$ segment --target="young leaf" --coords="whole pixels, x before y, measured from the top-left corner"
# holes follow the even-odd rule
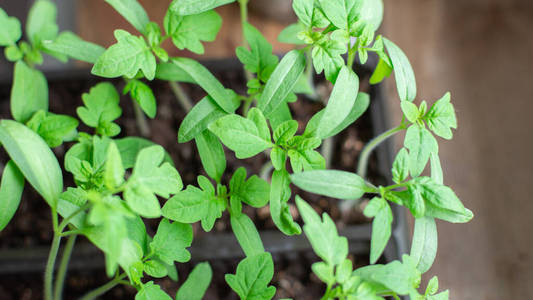
[[[127,169],[131,168],[135,165],[135,161],[138,154],[142,149],[155,145],[152,141],[143,138],[137,137],[125,137],[125,138],[114,140],[119,150],[124,168]],[[164,161],[173,166],[174,164],[169,154],[165,150]]]
[[[176,295],[176,300],[199,300],[203,299],[205,293],[211,281],[212,277],[212,270],[208,262],[204,262],[196,265],[189,275],[187,279],[181,286]]]
[[[258,107],[264,114],[269,119],[282,103],[284,103],[288,94],[292,91],[295,85],[305,68],[305,57],[301,51],[296,50],[292,50],[284,56],[275,69],[266,84],[263,92],[258,101]]]
[[[363,0],[361,8],[360,6],[359,15],[360,19],[359,20],[371,26],[371,30],[375,31],[379,28],[383,19],[384,9],[383,0]]]
[[[409,256],[405,255],[403,257],[403,263],[396,261],[381,266],[374,271],[371,276],[372,280],[382,284],[394,292],[400,295],[406,295],[419,284],[421,274],[416,268]]]
[[[265,82],[269,79],[270,75],[278,63],[278,57],[272,54],[272,46],[257,29],[248,23],[244,24],[244,36],[250,48],[250,50],[243,47],[237,47],[236,54],[239,59],[244,65],[247,70],[253,73],[256,73],[258,77],[261,81]]]
[[[171,223],[166,219],[162,219],[152,242],[150,242],[149,247],[152,253],[157,256],[160,260],[169,265],[172,265],[176,261],[182,263],[189,261],[192,256],[186,248],[191,246],[193,238],[193,233],[191,225],[177,222]]]
[[[208,130],[205,130],[195,138],[195,140],[198,151],[203,167],[207,174],[217,182],[220,182],[222,176],[226,168],[226,160],[224,151],[222,145],[217,137],[212,133]]]
[[[214,41],[222,25],[222,19],[218,13],[214,11],[208,11],[197,14],[184,16],[177,14],[172,10],[168,10],[164,20],[164,27],[166,32],[172,39],[174,45],[180,49],[187,49],[195,53],[200,54],[204,54],[204,48],[201,42],[203,41],[210,42]]]
[[[420,113],[418,109],[415,104],[409,101],[402,100],[401,103],[401,108],[405,116],[411,123],[415,123],[418,119],[420,115]]]
[[[77,108],[77,113],[81,120],[87,125],[96,129],[96,132],[102,135],[109,136],[114,136],[120,133],[120,127],[116,124],[112,122],[122,115],[122,110],[119,105],[119,95],[113,85],[107,82],[103,82],[98,84],[92,88],[89,93],[85,93],[82,95],[82,99],[85,106]]]
[[[393,179],[394,182],[397,183],[404,182],[402,181],[406,180],[409,175],[409,155],[408,151],[404,148],[402,148],[398,153],[393,163],[392,171]]]
[[[317,129],[317,136],[321,138],[328,136],[350,115],[352,108],[356,103],[357,94],[359,86],[359,80],[356,74],[345,66],[343,66],[338,76],[337,80],[330,97]]]
[[[250,109],[247,115],[247,119],[251,120],[254,123],[258,130],[259,135],[263,140],[270,141],[271,137],[270,130],[268,126],[267,121],[262,112],[258,109],[254,107],[254,108]]]
[[[41,110],[35,113],[31,119],[27,122],[27,126],[40,135],[51,148],[59,146],[65,141],[72,141],[77,135],[76,129],[79,123],[77,119],[71,117],[66,115],[58,115],[46,112]]]
[[[136,101],[147,116],[151,118],[155,118],[157,111],[157,106],[155,97],[151,88],[140,80],[131,80],[125,87],[123,93],[130,92],[132,99]]]
[[[173,0],[173,1],[168,9],[172,11],[179,15],[189,15],[198,14],[207,11],[211,10],[219,6],[234,2],[236,0],[205,0],[201,1],[193,0]]]
[[[9,17],[4,10],[0,7],[0,46],[6,46],[13,45],[20,39],[22,34],[20,21],[14,17]]]
[[[344,60],[341,55],[347,52],[347,48],[345,43],[335,40],[328,40],[317,44],[313,47],[312,54],[313,64],[317,73],[324,71],[326,79],[334,84],[341,68],[344,64]]]
[[[137,293],[135,297],[135,300],[172,300],[172,298],[162,290],[160,286],[153,283],[153,281],[150,281],[149,283],[143,284],[141,288]]]
[[[448,91],[442,98],[435,102],[427,113],[424,118],[427,122],[429,129],[433,131],[437,135],[443,138],[447,139],[451,139],[453,135],[451,128],[457,129],[457,124],[454,107],[450,102],[450,94]]]
[[[349,200],[355,200],[360,198],[369,188],[361,177],[353,173],[335,170],[313,170],[291,175],[291,181],[297,186],[306,191],[334,198]]]
[[[250,218],[245,214],[240,214],[239,216],[231,215],[230,222],[231,220],[231,227],[243,251],[247,257],[251,257],[265,252],[264,247],[259,234],[254,224]]]
[[[374,217],[372,224],[371,250],[370,253],[370,263],[373,264],[377,261],[383,252],[391,236],[391,227],[393,219],[392,211],[388,203],[382,198],[375,197],[370,202],[364,212],[367,217]]]
[[[161,62],[157,64],[156,73],[156,78],[159,79],[169,81],[173,81],[191,83],[196,83],[194,79],[184,70],[175,64],[171,62]]]
[[[239,296],[242,299],[250,300],[255,299],[272,299],[277,288],[268,285],[272,279],[274,270],[273,262],[270,253],[264,252],[264,253],[249,257],[242,260],[237,267],[236,274],[226,274],[225,279],[228,284]]]
[[[348,252],[348,242],[346,238],[338,235],[337,229],[335,224],[328,215],[324,212],[322,220],[309,204],[308,204],[298,196],[296,198],[296,203],[299,211],[305,224],[303,228],[305,233],[311,244],[315,253],[323,260],[330,265],[337,265],[343,262],[347,258]]]
[[[163,207],[162,212],[163,216],[175,221],[185,223],[193,223],[201,220],[207,212],[206,204],[209,200],[209,195],[204,192],[200,189],[189,184],[185,190],[181,191],[167,201]]]
[[[93,64],[97,61],[98,57],[105,52],[105,48],[93,43],[85,41],[80,38],[75,34],[68,31],[63,31],[57,38],[53,40],[49,40],[43,41],[43,47],[48,50],[68,56],[73,58],[79,60]]]
[[[283,169],[273,171],[271,182],[270,203],[270,212],[274,223],[284,234],[288,235],[301,234],[301,227],[293,220],[289,207],[287,203],[291,195],[289,174]]]
[[[294,11],[298,18],[305,26],[310,27],[312,26],[312,22],[314,7],[314,0],[294,0],[292,6]]]
[[[364,1],[348,0],[319,0],[322,9],[326,16],[337,28],[342,29],[348,30],[352,24],[356,21],[359,11],[360,2]]]
[[[26,179],[51,207],[56,207],[59,196],[63,190],[63,181],[61,169],[57,160],[53,153],[41,137],[22,124],[11,120],[2,120],[0,123],[0,142]]]
[[[11,108],[11,113],[14,119],[23,123],[27,122],[35,112],[41,110],[48,111],[48,87],[46,79],[41,72],[28,66],[22,60],[15,63],[13,79],[13,86],[11,92],[11,98],[10,102]]]
[[[95,75],[108,78],[113,78],[123,76],[130,78],[134,78],[141,69],[147,80],[151,80],[155,77],[156,63],[155,57],[152,53],[144,38],[131,35],[131,34],[121,29],[113,31],[117,42],[108,48],[98,59],[94,65],[91,72]]]
[[[280,42],[290,44],[301,45],[305,45],[306,43],[300,39],[298,38],[298,34],[306,29],[302,23],[298,22],[290,25],[283,29],[278,36],[277,40]]]
[[[416,81],[414,73],[408,59],[401,49],[395,44],[389,40],[385,38],[383,38],[385,46],[386,47],[390,57],[394,71],[398,94],[399,94],[400,100],[408,101],[412,101],[415,99],[417,91]]]
[[[149,17],[144,9],[137,0],[104,0],[109,4],[120,14],[132,25],[141,33],[146,34],[146,28],[149,22]]]
[[[428,272],[434,261],[436,256],[438,244],[436,223],[433,217],[423,217],[421,218],[416,218],[415,221],[413,236],[410,255],[417,264],[417,269],[422,273]]]
[[[443,184],[443,172],[441,166],[439,157],[437,153],[431,153],[430,157],[431,177],[435,182],[439,184]]]
[[[449,298],[449,291],[447,290],[438,294],[432,295],[427,296],[427,300],[448,300]]]
[[[294,173],[299,173],[303,171],[321,170],[325,169],[325,158],[318,152],[314,150],[310,149],[290,149],[288,152],[289,159]]]
[[[42,41],[55,39],[58,33],[58,28],[56,20],[57,13],[57,9],[55,5],[52,1],[44,0],[37,0],[32,6],[29,12],[26,27],[26,34],[33,45],[39,47]]]
[[[237,158],[242,159],[251,157],[273,146],[269,140],[265,140],[260,134],[256,124],[252,121],[235,114],[231,114],[223,117],[210,124],[208,127],[210,131],[220,138],[223,143],[229,148],[235,152]]]
[[[193,78],[196,83],[201,86],[224,111],[228,113],[233,113],[237,107],[234,101],[232,101],[235,96],[235,92],[225,89],[224,87],[203,65],[192,59],[180,57],[172,59],[172,62],[182,69]]]
[[[334,266],[331,265],[324,262],[317,262],[312,264],[311,268],[313,272],[320,280],[329,285],[331,285],[335,284],[336,280],[334,272]]]
[[[404,146],[409,150],[409,167],[412,178],[420,175],[424,169],[430,157],[431,153],[438,153],[438,146],[437,142],[431,133],[424,127],[415,124],[410,126],[407,130],[404,142]]]
[[[24,177],[11,159],[4,167],[0,184],[0,231],[2,231],[7,225],[14,215],[19,206],[24,186]]]
[[[143,267],[144,272],[151,277],[160,278],[167,277],[168,273],[167,265],[156,259],[151,259],[144,262]]]
[[[274,140],[276,143],[276,145],[283,145],[291,138],[295,135],[298,129],[298,122],[294,120],[289,120],[282,123],[279,126],[278,125],[274,131],[273,136]]]
[[[380,58],[376,67],[369,80],[369,83],[374,85],[379,83],[384,80],[383,79],[387,77],[392,73],[393,69],[380,57]]]
[[[125,170],[122,164],[122,161],[119,150],[114,142],[110,142],[107,152],[107,157],[104,170],[104,180],[105,184],[108,188],[112,190],[120,186],[124,181]]]

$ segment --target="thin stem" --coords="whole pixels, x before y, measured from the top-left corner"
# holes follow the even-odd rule
[[[406,124],[402,122],[399,126],[393,128],[381,134],[370,141],[364,148],[359,157],[359,161],[357,169],[357,174],[363,178],[367,177],[366,176],[368,162],[371,152],[379,145],[387,139],[392,136],[406,128]]]
[[[246,98],[243,108],[243,116],[245,116],[246,117],[250,109],[251,105],[253,101],[253,98],[248,98],[247,100]]]
[[[314,73],[312,55],[312,48],[310,48],[305,51],[306,55],[306,65],[305,74],[308,81],[308,83],[313,93],[307,96],[314,101],[319,101],[320,99],[319,95],[317,94],[314,82]]]
[[[69,261],[76,241],[77,235],[73,235],[68,238],[67,243],[64,248],[62,254],[62,258],[59,267],[54,287],[54,300],[60,300],[62,297],[62,293],[68,266]]]
[[[142,136],[146,137],[150,135],[150,128],[147,122],[146,117],[143,112],[139,104],[135,101],[133,101],[133,105],[136,121],[136,123],[139,129]]]
[[[354,62],[356,53],[357,53],[355,45],[353,47],[349,47],[347,63],[347,67],[351,69],[353,68],[353,64]]]
[[[61,237],[58,232],[54,231],[54,235],[47,262],[44,277],[44,296],[45,300],[53,300],[53,292],[52,288],[53,280],[53,275],[55,263],[57,256]]]
[[[110,290],[114,287],[122,282],[122,279],[126,277],[126,273],[120,274],[122,275],[117,276],[113,279],[105,284],[99,287],[84,295],[80,300],[90,300],[94,299]]]
[[[192,108],[193,107],[192,103],[190,99],[179,84],[179,83],[173,81],[169,81],[169,85],[170,85],[172,91],[176,97],[176,98],[182,107],[184,108],[186,112],[189,112]]]
[[[242,45],[244,48],[248,48],[248,44],[246,40],[244,32],[246,23],[247,23],[248,13],[247,5],[249,0],[238,0],[240,8],[241,29],[242,31]],[[251,80],[253,77],[251,73],[248,70],[244,69],[245,77],[247,81]]]
[[[325,163],[326,169],[330,169],[333,154],[333,150],[335,142],[335,136],[334,136],[324,139],[324,140],[322,144],[321,153],[325,160]]]

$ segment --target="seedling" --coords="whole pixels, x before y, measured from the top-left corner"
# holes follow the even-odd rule
[[[177,48],[203,54],[203,43],[214,41],[223,21],[214,8],[236,0],[175,0],[171,2],[161,27],[151,20],[137,0],[105,0],[138,31],[114,30],[116,42],[107,49],[83,40],[71,32],[60,32],[56,23],[56,6],[49,0],[37,0],[29,13],[24,42],[20,22],[0,9],[0,45],[5,47],[5,58],[15,63],[11,96],[11,120],[0,120],[0,142],[11,158],[4,168],[0,189],[0,229],[4,228],[17,210],[26,181],[41,195],[51,208],[54,235],[44,278],[45,300],[61,299],[68,261],[77,236],[85,236],[105,254],[105,266],[110,282],[86,295],[83,299],[94,299],[120,283],[137,288],[136,299],[172,299],[169,295],[145,276],[178,280],[175,264],[189,262],[192,254],[187,249],[193,241],[192,223],[200,222],[203,230],[210,231],[222,214],[229,213],[233,231],[246,256],[237,266],[234,274],[227,274],[225,280],[241,299],[272,299],[277,289],[270,284],[274,273],[272,256],[266,252],[254,223],[242,210],[244,205],[260,208],[268,205],[273,222],[286,235],[302,234],[302,226],[293,219],[289,209],[292,183],[305,191],[354,202],[367,194],[373,194],[363,213],[373,219],[369,266],[353,269],[346,238],[338,235],[334,222],[326,213],[321,218],[306,201],[297,196],[295,201],[303,221],[303,230],[321,261],[313,264],[312,271],[327,285],[322,299],[382,299],[386,296],[408,295],[411,299],[448,299],[448,291],[438,293],[438,280],[434,276],[423,293],[419,289],[422,274],[429,270],[436,256],[437,234],[435,218],[454,223],[467,222],[474,216],[443,181],[436,136],[450,140],[457,125],[449,92],[429,106],[424,100],[417,106],[415,77],[406,55],[388,38],[374,35],[382,22],[383,5],[381,0],[294,0],[292,5],[299,20],[280,33],[279,40],[294,44],[295,48],[280,59],[272,53],[272,47],[259,30],[247,22],[247,0],[239,0],[244,41],[235,51],[246,71],[248,92],[242,95],[226,88],[201,64],[190,58],[169,56],[160,44],[169,38]],[[155,79],[168,81],[187,114],[178,131],[179,144],[194,140],[207,177],[199,174],[196,185],[183,186],[178,169],[162,147],[140,137],[115,138],[122,130],[115,121],[122,115],[118,91],[109,83],[99,83],[82,96],[84,106],[77,108],[77,116],[58,115],[48,110],[48,88],[45,76],[35,67],[43,62],[43,53],[64,61],[75,59],[92,64],[92,74],[107,78],[123,78],[127,83],[123,92],[131,95],[141,131],[148,130],[144,117],[157,118],[157,101],[147,82]],[[361,153],[357,173],[326,169],[326,160],[320,149],[325,140],[336,135],[358,119],[367,109],[371,100],[368,94],[359,91],[359,78],[353,70],[355,58],[365,65],[370,52],[380,57],[369,83],[375,84],[394,73],[403,118],[400,124],[369,142]],[[410,253],[388,264],[376,264],[390,239],[393,220],[391,203],[405,206],[415,218],[414,235]],[[403,147],[397,154],[392,167],[394,186],[377,186],[366,180],[368,158],[374,148],[402,130],[406,133]],[[313,116],[301,134],[288,106],[302,92],[318,98],[309,78],[315,73],[324,73],[333,88],[324,108]],[[199,263],[176,293],[175,299],[202,299],[213,273],[208,263]],[[228,147],[239,160],[265,154],[271,159],[264,169],[269,181],[239,167],[225,183],[226,159],[223,147]],[[180,86],[182,82],[197,84],[207,95],[193,106]],[[143,219],[157,219],[161,222],[154,237],[147,234]],[[62,167],[51,149],[61,145],[68,147]],[[65,237],[68,241],[55,275],[54,269],[60,243]],[[63,169],[73,175],[75,186],[65,187],[63,183]],[[77,131],[79,120],[92,129],[89,133]],[[423,175],[429,162],[431,176]]]

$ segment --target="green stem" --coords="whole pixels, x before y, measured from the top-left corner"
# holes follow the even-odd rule
[[[53,292],[52,288],[53,280],[53,275],[55,263],[60,245],[60,241],[61,237],[58,232],[54,231],[54,235],[47,262],[44,277],[44,300],[53,300]]]
[[[86,203],[71,214],[67,217],[63,219],[61,223],[59,225],[56,231],[62,233],[65,228],[75,216],[89,208],[90,204],[88,203]]]
[[[366,176],[368,162],[371,152],[379,145],[387,139],[392,136],[406,128],[406,124],[402,122],[399,126],[393,128],[381,134],[370,141],[364,148],[360,155],[357,170],[357,174],[363,178],[367,177]]]
[[[192,103],[190,99],[179,84],[179,83],[173,81],[169,81],[169,85],[170,85],[172,91],[176,97],[176,98],[181,105],[185,110],[187,112],[189,112],[192,108],[193,107]]]
[[[147,121],[143,111],[142,110],[139,104],[135,101],[133,101],[133,105],[136,121],[136,123],[139,129],[142,136],[146,137],[150,135],[150,128]]]
[[[240,8],[241,29],[242,31],[242,45],[244,48],[248,48],[248,44],[246,40],[244,32],[246,23],[247,23],[248,15],[247,5],[249,0],[238,0]],[[248,70],[244,69],[245,76],[247,81],[251,80],[253,77],[252,75]]]
[[[347,63],[347,67],[351,69],[353,68],[353,64],[355,59],[355,56],[357,52],[357,49],[355,45],[353,46],[355,47],[349,47]]]
[[[54,287],[54,300],[60,300],[62,297],[62,293],[68,265],[76,240],[77,235],[73,235],[68,238],[67,243],[62,253],[62,258],[59,267]]]
[[[126,273],[124,273],[120,275],[115,277],[114,279],[99,287],[84,295],[80,300],[90,300],[94,299],[110,290],[114,287],[122,282],[122,279],[126,277]]]
[[[243,108],[243,116],[246,117],[248,113],[250,108],[253,101],[253,98],[248,98],[247,100],[246,98]]]
[[[305,75],[307,79],[309,85],[313,93],[307,96],[314,101],[318,101],[321,99],[316,91],[316,89],[314,83],[314,73],[312,55],[312,48],[310,48],[305,51],[306,55],[306,64]]]

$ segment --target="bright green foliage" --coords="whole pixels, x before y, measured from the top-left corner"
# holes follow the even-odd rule
[[[431,153],[438,153],[438,146],[437,142],[431,133],[424,127],[415,124],[409,127],[407,130],[404,142],[404,146],[409,150],[409,169],[412,176],[415,177],[420,175],[424,169],[430,157]]]
[[[224,150],[222,145],[217,137],[212,133],[208,130],[205,130],[195,138],[195,140],[199,155],[204,169],[209,176],[217,182],[219,183],[224,172],[226,168],[226,160]]]
[[[327,80],[333,83],[335,82],[339,72],[344,63],[342,56],[347,51],[346,44],[342,41],[331,39],[316,44],[313,48],[312,53],[313,64],[317,73],[324,71]]]
[[[65,141],[72,141],[77,135],[76,129],[79,123],[77,119],[71,117],[66,115],[57,115],[40,110],[34,114],[32,118],[28,121],[27,126],[40,135],[51,148],[61,145]]]
[[[214,8],[236,1],[234,0],[206,0],[199,2],[195,0],[174,0],[171,4],[169,9],[178,15],[190,15],[197,14],[214,9]]]
[[[151,252],[158,258],[165,263],[170,265],[174,263],[174,261],[181,262],[185,262],[189,261],[191,256],[187,249],[185,248],[190,247],[193,238],[193,234],[191,225],[177,222],[170,223],[167,219],[163,219],[160,223],[155,236],[149,246]]]
[[[150,281],[149,283],[143,284],[141,288],[138,292],[135,297],[135,300],[171,300],[172,298],[162,290],[160,286],[153,283],[153,281]]]
[[[239,59],[247,70],[253,73],[256,73],[259,80],[266,83],[278,63],[278,57],[272,54],[272,47],[270,44],[257,29],[248,23],[246,23],[244,27],[244,36],[250,48],[249,50],[243,47],[237,47],[236,54]]]
[[[39,0],[34,3],[29,12],[26,27],[26,33],[29,39],[34,46],[39,47],[44,40],[54,40],[58,33],[58,26],[56,22],[57,9],[54,3],[48,0]]]
[[[277,170],[272,173],[270,200],[270,212],[274,223],[281,231],[287,235],[301,234],[301,228],[293,219],[291,215],[288,203],[287,203],[291,196],[290,181],[289,174],[284,170]]]
[[[391,235],[391,227],[393,219],[392,211],[388,203],[382,198],[375,197],[369,202],[364,211],[365,216],[374,218],[372,224],[371,250],[370,253],[370,263],[373,264],[378,260],[385,248]]]
[[[149,22],[148,16],[146,12],[142,7],[137,0],[105,0],[109,4],[118,12],[132,25],[140,32],[144,34],[146,32],[145,30]]]
[[[207,11],[202,13],[184,16],[178,14],[171,10],[169,10],[166,15],[164,21],[164,27],[166,32],[172,39],[174,45],[180,49],[187,49],[195,53],[200,54],[204,54],[204,48],[201,42],[203,41],[210,42],[214,41],[222,25],[222,20],[219,14],[214,11]]]
[[[108,189],[113,190],[119,187],[124,181],[125,170],[123,166],[122,161],[119,150],[114,142],[111,142],[108,147],[106,160],[104,168],[104,183]]]
[[[83,61],[94,64],[97,60],[99,56],[103,54],[105,50],[105,48],[95,44],[83,40],[73,33],[68,31],[60,33],[58,37],[53,40],[49,40],[43,41],[43,47],[48,50],[57,53],[71,57],[75,59]]]
[[[230,221],[231,223],[231,227],[238,241],[247,257],[251,257],[265,252],[261,239],[257,230],[252,220],[245,214],[241,214],[239,215],[231,215]]]
[[[9,17],[4,10],[0,7],[0,46],[6,46],[13,45],[20,39],[22,34],[20,21],[14,17]]]
[[[270,185],[264,180],[255,175],[252,176],[246,180],[246,169],[241,167],[235,172],[230,181],[229,185],[231,194],[231,198],[235,198],[240,201],[244,202],[249,205],[258,208],[263,207],[269,201],[270,189]]]
[[[30,68],[26,63],[19,61],[15,64],[13,86],[11,92],[11,113],[14,119],[20,122],[27,122],[33,115],[37,111],[41,110],[48,111],[48,87],[46,79],[40,71]]]
[[[359,7],[363,1],[351,0],[319,0],[320,5],[326,16],[336,27],[340,29],[349,30],[350,26],[357,20]]]
[[[398,153],[393,163],[392,172],[393,180],[395,183],[399,183],[404,181],[405,180],[406,180],[409,175],[409,155],[408,151],[404,148],[402,148]]]
[[[372,191],[372,189],[366,185],[365,181],[362,178],[355,174],[343,171],[333,170],[315,170],[291,175],[291,180],[294,184],[303,189],[310,192],[330,197],[348,200],[357,200],[367,191]]]
[[[450,94],[448,91],[442,98],[435,102],[423,118],[426,120],[428,127],[437,135],[443,138],[447,139],[451,139],[453,135],[451,129],[452,128],[457,129],[457,124],[454,107],[450,102]]]
[[[146,115],[151,118],[155,118],[157,111],[157,106],[155,97],[151,88],[147,85],[141,81],[135,79],[128,82],[123,91],[124,95],[129,92],[133,100],[137,102]]]
[[[134,78],[141,69],[146,78],[151,80],[155,77],[156,63],[155,58],[143,37],[134,36],[123,30],[115,30],[114,34],[117,42],[108,48],[97,60],[92,69],[93,74],[101,77],[112,78],[123,76],[130,78]]]
[[[125,169],[131,168],[135,165],[135,161],[139,151],[150,146],[156,145],[150,141],[143,138],[137,137],[127,137],[120,139],[114,140],[118,148],[121,155],[123,165]],[[168,162],[169,164],[174,165],[172,159],[166,151],[165,153],[164,162]]]
[[[0,186],[0,231],[2,231],[12,218],[18,208],[21,198],[24,186],[24,178],[14,162],[10,160],[5,166],[2,175]]]
[[[410,255],[417,264],[418,270],[423,273],[427,272],[433,263],[436,256],[438,243],[437,238],[437,227],[434,218],[430,217],[423,217],[415,219],[414,231]]]
[[[119,105],[119,97],[118,93],[112,84],[108,83],[100,83],[90,89],[90,92],[82,95],[83,102],[86,107],[78,107],[77,114],[84,123],[89,126],[95,128],[96,133],[106,136],[114,136],[120,133],[120,127],[116,124],[112,122],[122,115],[122,110]]]
[[[187,279],[182,285],[178,291],[176,295],[176,300],[201,300],[204,296],[212,277],[212,270],[208,262],[204,262],[196,265],[189,275]]]
[[[225,279],[228,284],[239,296],[241,300],[272,299],[277,288],[268,285],[273,276],[273,263],[271,255],[265,251],[264,253],[248,257],[242,260],[237,267],[236,274],[226,274]]]
[[[406,56],[400,48],[395,44],[388,39],[384,38],[384,43],[387,50],[388,51],[396,79],[397,90],[400,100],[408,101],[412,101],[415,99],[417,91],[415,76],[409,61]]]

